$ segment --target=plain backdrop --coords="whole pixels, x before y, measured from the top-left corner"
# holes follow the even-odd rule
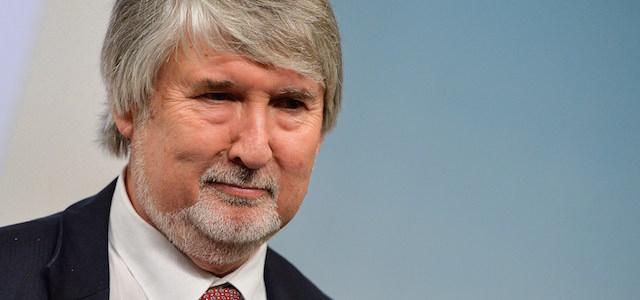
[[[342,34],[344,59],[344,107],[337,127],[326,139],[317,162],[307,198],[296,219],[270,242],[333,298],[346,299],[640,299],[640,1],[379,1],[333,0],[333,4]],[[105,94],[99,74],[99,53],[112,1],[43,0],[6,2],[0,14],[0,64],[0,226],[54,213],[82,198],[94,194],[114,178],[126,162],[107,157],[95,143],[99,116],[104,110]]]

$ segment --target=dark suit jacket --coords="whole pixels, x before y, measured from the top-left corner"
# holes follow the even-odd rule
[[[115,185],[115,180],[95,196],[78,202],[60,213],[28,222],[0,228],[0,299],[109,299],[108,230],[109,212]],[[273,250],[268,249],[265,266],[264,277],[268,299],[329,299],[307,279],[291,264]]]

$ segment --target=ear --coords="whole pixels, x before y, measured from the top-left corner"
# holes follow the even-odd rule
[[[134,126],[133,115],[132,113],[118,114],[116,109],[112,109],[112,115],[114,119],[116,125],[120,133],[127,138],[130,139],[132,138],[134,130]]]

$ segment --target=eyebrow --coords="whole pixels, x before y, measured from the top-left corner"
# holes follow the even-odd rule
[[[231,88],[235,86],[234,82],[230,80],[223,80],[219,81],[206,78],[204,79],[198,80],[192,85],[198,89],[216,90],[223,89],[227,89]]]
[[[205,89],[206,90],[220,90],[229,89],[235,87],[236,85],[233,81],[229,80],[214,80],[206,78],[195,81],[192,86],[199,90]],[[287,87],[278,90],[278,96],[283,97],[287,97],[295,99],[301,101],[310,101],[318,97],[316,94],[304,88]]]
[[[300,101],[309,101],[314,99],[318,96],[316,94],[306,89],[290,88],[284,88],[279,90],[278,94],[281,96],[289,97]]]

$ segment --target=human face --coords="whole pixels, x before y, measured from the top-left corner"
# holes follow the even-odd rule
[[[145,118],[137,120],[116,115],[116,123],[122,134],[130,138],[132,143],[131,158],[126,181],[128,193],[137,212],[148,222],[157,228],[200,266],[234,264],[233,258],[206,258],[179,245],[181,239],[184,244],[195,243],[187,239],[201,239],[216,249],[242,248],[238,255],[248,259],[247,249],[253,249],[290,221],[298,210],[306,193],[315,157],[322,143],[323,90],[319,84],[309,78],[291,71],[258,64],[239,56],[218,54],[212,50],[183,49],[176,52],[160,70]]]

